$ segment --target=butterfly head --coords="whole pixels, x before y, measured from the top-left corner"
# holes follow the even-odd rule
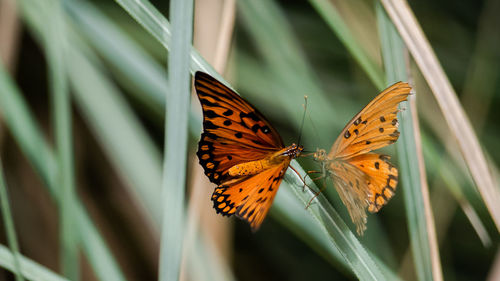
[[[317,150],[313,155],[315,161],[324,162],[327,160],[327,154],[325,150],[323,149],[317,149]]]
[[[294,143],[288,147],[287,148],[283,153],[283,155],[293,158],[295,158],[299,156],[302,153],[303,149],[304,149],[302,145],[298,145]]]

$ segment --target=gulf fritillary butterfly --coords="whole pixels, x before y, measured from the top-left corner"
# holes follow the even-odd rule
[[[342,201],[347,208],[350,216],[357,229],[358,234],[362,235],[366,227],[366,208],[373,213],[377,212],[394,196],[398,178],[398,170],[389,162],[390,156],[370,153],[370,151],[384,147],[396,142],[399,136],[397,115],[398,111],[397,107],[400,102],[405,101],[410,93],[411,88],[408,83],[398,82],[384,90],[356,115],[348,123],[336,140],[328,154],[322,149],[318,149],[314,154],[314,158],[321,163],[322,169],[320,178],[329,175]]]
[[[203,131],[199,144],[197,155],[207,177],[217,185],[211,198],[216,212],[226,216],[235,215],[249,223],[253,231],[257,230],[261,225],[268,212],[285,173],[292,159],[298,157],[301,153],[304,147],[295,144],[285,147],[280,136],[261,113],[233,91],[206,73],[196,71],[195,78],[195,88],[203,110]]]

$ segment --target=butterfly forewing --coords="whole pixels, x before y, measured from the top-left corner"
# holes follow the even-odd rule
[[[197,154],[206,174],[212,182],[219,184],[227,179],[227,169],[237,164],[260,159],[271,153],[284,147],[281,137],[265,118],[252,106],[233,91],[206,73],[198,72],[195,75],[195,88],[203,110],[203,125],[204,131],[200,140]]]
[[[399,135],[397,131],[398,123],[396,115],[398,110],[397,107],[400,102],[406,100],[410,93],[411,87],[406,83],[398,82],[385,90],[381,93],[355,116],[346,126],[333,145],[328,158],[349,158],[376,149],[392,144],[398,139]]]
[[[203,110],[203,125],[204,131],[200,140],[197,155],[205,173],[213,183],[219,185],[215,188],[212,198],[217,213],[228,216],[234,215],[248,222],[254,231],[258,229],[262,223],[271,206],[284,174],[289,166],[291,160],[300,154],[302,147],[294,145],[285,147],[278,133],[263,116],[251,105],[230,89],[206,73],[199,72],[195,73],[195,88]]]

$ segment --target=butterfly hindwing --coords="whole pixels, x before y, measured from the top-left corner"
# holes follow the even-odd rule
[[[238,164],[263,158],[271,152],[284,148],[281,137],[265,118],[251,105],[229,88],[204,72],[195,72],[195,88],[203,110],[203,125],[204,131],[201,138],[197,154],[206,174],[213,183],[220,184],[227,179],[227,169]]]
[[[335,142],[329,154],[329,158],[341,158],[345,159],[359,155],[394,143],[399,138],[397,114],[398,110],[397,107],[399,103],[405,100],[410,93],[411,87],[406,83],[398,82],[385,90],[381,93],[356,115],[346,126]]]
[[[398,180],[398,170],[389,161],[390,157],[386,155],[382,155],[374,153],[369,153],[357,156],[349,160],[350,164],[355,166],[365,174],[367,178],[367,184],[369,196],[368,197],[369,203],[368,210],[373,213],[377,212],[394,196]]]
[[[223,184],[218,186],[215,190],[212,196],[212,201],[217,212],[223,215],[230,216],[234,214],[238,217],[248,222],[254,232],[258,229],[262,223],[271,206],[282,179],[290,161],[287,160],[276,166],[266,170],[258,174]]]
[[[369,204],[368,180],[366,175],[355,166],[342,160],[334,161],[329,164],[328,170],[332,178],[334,186],[344,205],[346,206],[352,221],[356,225],[358,234],[362,234],[366,228],[366,221],[367,215],[365,210]]]

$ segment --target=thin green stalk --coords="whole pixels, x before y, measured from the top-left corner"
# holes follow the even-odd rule
[[[416,138],[416,124],[414,108],[409,103],[417,97],[413,95],[408,98],[410,102],[402,102],[400,107],[405,108],[399,115],[401,136],[397,144],[400,167],[400,175],[404,197],[412,251],[416,268],[417,275],[419,280],[442,280],[442,277],[437,249],[433,249],[435,241],[435,232],[430,205],[425,203],[428,198],[428,193],[423,162],[423,156],[419,147],[420,140]],[[405,46],[394,26],[381,6],[377,4],[377,10],[384,62],[387,74],[388,84],[400,81],[408,81],[408,76],[404,52]]]
[[[343,220],[324,196],[320,193],[313,202],[307,209],[312,218],[315,220],[318,227],[331,242],[331,245],[336,247],[358,279],[363,280],[400,280],[384,263],[379,260],[372,254],[367,251],[347,226]],[[280,192],[290,192],[290,189],[300,201],[302,206],[307,206],[310,200],[315,194],[310,188],[306,188],[304,193],[302,190],[303,186],[302,180],[298,178],[294,172],[288,171],[285,176],[285,180],[282,184]],[[306,173],[296,165],[293,165],[301,175]],[[311,188],[317,188],[314,184],[310,184]]]
[[[0,200],[2,215],[6,230],[7,238],[10,249],[13,254],[13,271],[15,275],[16,281],[23,281],[22,271],[20,259],[20,255],[15,228],[10,206],[7,188],[3,173],[3,167],[0,161]]]
[[[161,44],[168,50],[170,50],[172,46],[171,37],[171,29],[169,21],[147,0],[137,1],[139,0],[114,0],[126,11],[154,37]],[[190,52],[191,57],[190,66],[192,72],[199,70],[209,73],[219,81],[225,82],[225,79],[218,73],[215,70],[212,66],[203,59],[197,50],[191,47]]]
[[[64,55],[66,42],[61,3],[57,0],[47,0],[48,11],[51,15],[48,22],[48,32],[45,33],[45,47],[48,64],[49,83],[52,101],[53,120],[56,144],[56,156],[58,164],[57,179],[60,194],[59,207],[60,231],[60,259],[62,271],[65,276],[72,280],[79,280],[79,269],[78,236],[75,231],[74,222],[74,198],[75,194],[73,154],[72,143],[71,115],[69,94],[67,82],[66,71],[64,64]]]
[[[377,88],[383,89],[385,84],[385,79],[383,70],[371,59],[361,47],[361,46],[356,40],[331,1],[327,0],[310,0],[312,5],[323,18],[325,21],[336,34],[337,36],[342,42],[358,63],[365,71]]]
[[[58,201],[60,195],[58,187],[56,183],[57,165],[54,154],[35,123],[34,118],[29,110],[25,101],[4,68],[3,64],[0,63],[0,103],[2,115],[14,138],[23,152],[41,176],[54,200]],[[96,274],[102,280],[125,280],[123,274],[120,270],[109,249],[100,235],[81,203],[76,198],[75,203],[76,213],[74,218],[76,222],[76,226],[84,251]],[[41,11],[34,6],[30,6],[38,12]]]
[[[182,257],[182,245],[184,229],[186,173],[187,163],[188,123],[190,104],[190,90],[191,86],[190,65],[190,58],[193,24],[193,14],[194,4],[192,0],[172,0],[170,4],[170,16],[172,23],[172,48],[169,53],[169,60],[168,69],[170,89],[166,99],[165,140],[163,182],[162,188],[164,207],[160,255],[159,276],[160,281],[178,280],[180,272]]]
[[[6,247],[0,244],[0,267],[4,268],[13,272],[17,272],[17,261],[18,259],[21,265],[22,275],[26,278],[32,281],[66,281],[70,280],[58,275],[49,269],[19,254],[15,255]]]
[[[111,20],[90,2],[86,1],[64,0],[64,6],[66,11],[81,33],[104,58],[104,60],[112,65],[110,71],[120,73],[116,76],[122,86],[132,88],[126,93],[132,94],[136,101],[143,103],[147,110],[152,112],[155,118],[163,118],[165,105],[165,94],[168,90],[166,72],[165,68],[161,65],[149,54],[143,49],[122,30],[119,25]]]
[[[381,2],[393,22],[420,70],[432,91],[454,138],[459,145],[459,149],[495,224],[499,232],[500,230],[500,208],[498,203],[500,200],[500,193],[494,179],[478,139],[466,114],[460,103],[452,86],[419,24],[407,2],[399,0],[381,0]]]
[[[283,12],[273,0],[242,0],[237,2],[239,11],[242,17],[244,25],[252,37],[258,50],[262,55],[271,76],[266,78],[279,85],[280,89],[272,92],[272,99],[279,102],[290,124],[300,124],[301,114],[297,114],[297,110],[300,110],[300,103],[306,94],[309,98],[310,107],[316,112],[328,112],[334,119],[336,111],[331,110],[334,105],[324,94],[316,75],[309,64],[298,40],[294,35],[290,26]],[[326,128],[331,127],[330,120],[325,118],[316,119],[319,128]],[[303,136],[313,135],[311,126],[305,126]]]

